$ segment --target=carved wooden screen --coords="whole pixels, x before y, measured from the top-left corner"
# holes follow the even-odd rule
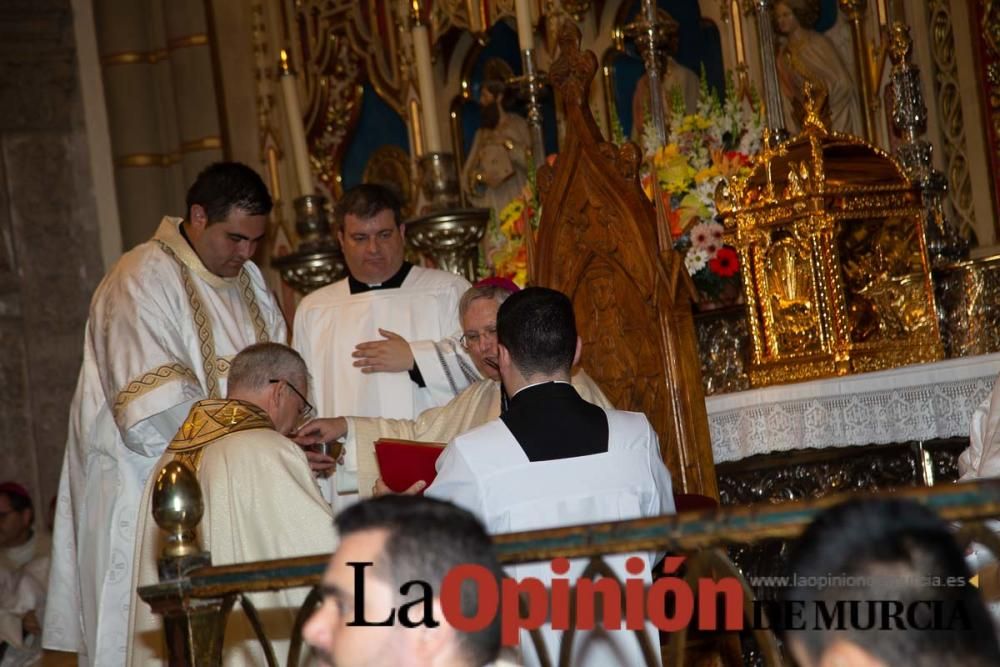
[[[670,246],[669,233],[657,228],[657,213],[643,193],[638,180],[639,150],[632,142],[619,147],[604,141],[587,104],[589,88],[598,64],[593,53],[579,51],[580,34],[575,25],[566,22],[560,34],[560,55],[552,67],[550,78],[564,106],[566,129],[562,148],[554,167],[543,167],[537,176],[543,205],[533,269],[534,283],[560,290],[572,299],[584,348],[582,364],[617,408],[646,413],[659,436],[662,453],[678,492],[697,493],[717,497],[717,492],[698,354],[691,309],[691,285],[681,258]]]

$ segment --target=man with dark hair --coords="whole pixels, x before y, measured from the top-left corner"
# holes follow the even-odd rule
[[[347,191],[336,205],[337,232],[349,272],[348,277],[305,296],[295,314],[293,343],[315,375],[314,396],[319,413],[324,416],[351,416],[411,419],[424,410],[445,404],[479,377],[458,343],[461,333],[457,316],[459,299],[470,285],[463,278],[448,272],[415,266],[403,259],[405,226],[399,218],[399,201],[391,191],[379,185],[361,185]],[[345,465],[338,468],[332,484],[324,479],[324,493],[338,510],[357,497],[357,461],[352,448],[347,449]]]
[[[379,475],[373,444],[380,439],[444,442],[498,417],[504,403],[497,360],[497,312],[501,304],[520,288],[508,280],[493,278],[482,280],[465,292],[459,303],[459,314],[463,330],[461,342],[483,379],[471,385],[444,406],[427,409],[414,419],[395,419],[355,417],[318,418],[300,429],[296,442],[307,445],[344,438],[346,451],[356,450],[349,458],[356,460],[359,492],[364,498],[372,494]],[[573,385],[585,400],[606,407],[613,407],[597,386],[582,369],[576,368],[572,377]]]
[[[438,475],[426,494],[451,501],[475,513],[494,534],[589,523],[614,521],[674,513],[670,476],[660,456],[657,437],[645,415],[602,408],[582,400],[570,383],[570,371],[579,359],[581,345],[570,300],[561,292],[544,288],[528,288],[508,298],[499,309],[497,320],[499,374],[510,397],[508,408],[499,418],[452,440],[437,461]],[[639,642],[631,631],[621,630],[575,634],[572,665],[644,664]],[[641,556],[647,566],[642,575],[650,582],[653,554],[626,554],[605,558],[621,579],[635,576],[624,569],[629,555]],[[554,576],[547,563],[511,567],[514,578],[535,577],[547,582]],[[561,633],[545,626],[543,633],[550,658],[558,655]],[[538,657],[522,632],[522,652],[526,664],[538,664]],[[577,579],[587,563],[573,561],[567,578]],[[647,636],[653,647],[658,646],[656,629],[648,623]]]
[[[169,461],[181,461],[195,472],[203,493],[204,515],[198,529],[202,548],[211,553],[213,566],[329,553],[335,546],[331,509],[319,492],[303,450],[286,437],[313,409],[304,396],[308,390],[308,374],[301,356],[291,348],[277,343],[259,343],[242,350],[231,362],[227,399],[205,399],[195,404],[145,485],[136,543],[129,631],[128,664],[137,667],[166,661],[162,622],[137,595],[137,588],[158,583],[157,562],[164,539],[152,516],[151,499],[160,471]],[[250,595],[280,662],[284,665],[297,609],[303,603],[308,591],[300,588]],[[223,660],[226,665],[266,664],[258,640],[243,613],[235,610],[227,622]]]
[[[44,613],[51,545],[48,536],[35,528],[36,521],[31,496],[24,487],[12,481],[0,483],[0,665],[11,666],[35,664],[41,657],[41,632],[40,619]]]
[[[808,527],[793,548],[789,571],[799,583],[784,591],[784,605],[799,605],[801,623],[797,626],[788,619],[785,637],[797,664],[803,667],[834,667],[839,664],[860,667],[983,667],[1000,664],[1000,652],[992,622],[976,588],[970,584],[970,574],[949,526],[927,508],[909,500],[858,500],[845,502],[824,512]],[[832,615],[840,605],[844,624],[836,629],[815,626],[814,619]]]
[[[479,667],[493,662],[500,649],[499,613],[482,631],[462,632],[449,625],[441,612],[440,591],[445,575],[459,565],[477,565],[494,574],[498,583],[502,575],[489,538],[480,522],[470,513],[444,501],[390,495],[355,503],[336,517],[339,544],[322,581],[323,604],[304,626],[303,637],[316,651],[324,664],[340,667],[394,667],[401,664],[422,667]],[[386,619],[391,611],[420,597],[423,587],[407,586],[410,581],[426,582],[434,596],[430,604],[436,624],[421,624],[423,604],[410,615],[416,627],[406,627],[398,617],[391,625],[351,625],[358,620],[357,610],[364,610],[364,620],[377,622]],[[474,617],[480,605],[472,583],[462,589],[461,610],[464,618]]]
[[[230,358],[253,342],[286,339],[285,322],[261,274],[250,258],[265,234],[272,201],[261,178],[247,165],[228,162],[213,164],[200,173],[189,191],[184,219],[164,216],[152,239],[125,253],[106,275],[92,298],[77,391],[71,408],[68,440],[61,478],[54,538],[55,549],[50,580],[51,602],[46,608],[44,647],[79,654],[82,664],[120,665],[124,662],[135,528],[143,484],[195,401],[224,395]]]

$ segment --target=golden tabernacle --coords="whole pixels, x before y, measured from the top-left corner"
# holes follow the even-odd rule
[[[803,134],[775,146],[765,146],[745,179],[735,179],[717,193],[719,210],[739,253],[752,342],[750,380],[754,387],[937,360],[943,357],[926,246],[921,192],[906,176],[902,166],[891,156],[855,137],[827,131],[813,105],[807,111]]]

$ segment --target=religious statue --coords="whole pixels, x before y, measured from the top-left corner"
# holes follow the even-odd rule
[[[527,180],[531,136],[526,119],[511,110],[510,99],[507,94],[507,84],[514,76],[507,62],[494,58],[486,62],[479,102],[481,108],[480,127],[476,132],[470,152],[463,168],[463,180],[470,202],[475,206],[492,208],[498,215],[505,205],[520,194]]]
[[[657,9],[657,17],[659,42],[657,50],[663,103],[665,128],[670,126],[670,119],[675,107],[674,101],[678,94],[683,101],[685,115],[696,113],[700,92],[700,79],[693,71],[677,62],[673,56],[677,53],[679,41],[679,23],[663,9]],[[632,139],[641,144],[644,136],[646,119],[651,116],[651,105],[648,74],[644,73],[637,83],[632,100]],[[644,40],[637,38],[636,43],[645,63],[646,57],[646,48]]]
[[[829,37],[816,31],[814,27],[819,16],[819,6],[815,0],[779,0],[773,4],[773,17],[779,37],[777,51],[776,65],[780,87],[785,100],[784,111],[786,127],[792,133],[800,132],[805,114],[805,82],[810,82],[820,101],[820,114],[826,126],[835,131],[861,136],[863,132],[861,104],[856,86],[844,58]]]

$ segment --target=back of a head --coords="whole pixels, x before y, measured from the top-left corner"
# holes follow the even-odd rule
[[[335,523],[341,540],[353,533],[371,530],[385,530],[388,534],[381,557],[387,566],[383,571],[392,573],[396,581],[388,583],[394,591],[407,581],[419,580],[427,582],[438,596],[444,576],[455,567],[465,564],[478,565],[493,573],[499,583],[503,575],[490,538],[481,522],[469,512],[449,502],[421,496],[384,495],[351,505],[336,516]],[[500,622],[498,613],[494,622],[478,632],[455,632],[471,665],[484,665],[495,660],[500,648]],[[461,603],[462,616],[472,618],[478,609],[477,588],[470,582],[464,582],[462,588]]]
[[[795,575],[796,586],[784,591],[785,602],[804,603],[806,630],[786,631],[786,637],[800,646],[815,663],[838,638],[849,641],[886,664],[917,667],[1000,664],[1000,652],[990,618],[976,588],[969,583],[970,576],[961,551],[947,525],[928,508],[908,500],[859,500],[842,503],[821,514],[806,530],[793,548],[789,573]],[[849,621],[842,630],[817,627],[811,622],[824,612],[833,612],[839,603],[857,606],[857,621]],[[901,622],[892,616],[901,610]]]
[[[220,222],[225,220],[233,208],[237,208],[249,215],[268,215],[273,207],[273,202],[266,186],[256,171],[244,164],[237,162],[217,162],[206,167],[198,176],[187,192],[186,205],[186,214],[190,214],[192,205],[199,205],[204,209],[209,223]]]
[[[366,184],[355,186],[346,191],[336,204],[334,208],[334,221],[337,229],[342,229],[345,217],[350,214],[362,220],[367,220],[386,210],[391,210],[397,225],[401,224],[402,220],[401,201],[399,196],[388,187],[378,184]]]
[[[232,361],[228,377],[228,392],[230,396],[242,393],[259,391],[267,388],[272,379],[284,380],[303,387],[307,386],[308,374],[304,360],[294,349],[279,343],[267,342],[250,345],[237,354]]]
[[[515,366],[526,377],[539,373],[550,374],[557,372],[567,372],[571,369],[576,350],[577,332],[573,307],[568,297],[559,291],[540,287],[529,287],[509,297],[498,310],[497,327],[498,342],[507,349]]]

